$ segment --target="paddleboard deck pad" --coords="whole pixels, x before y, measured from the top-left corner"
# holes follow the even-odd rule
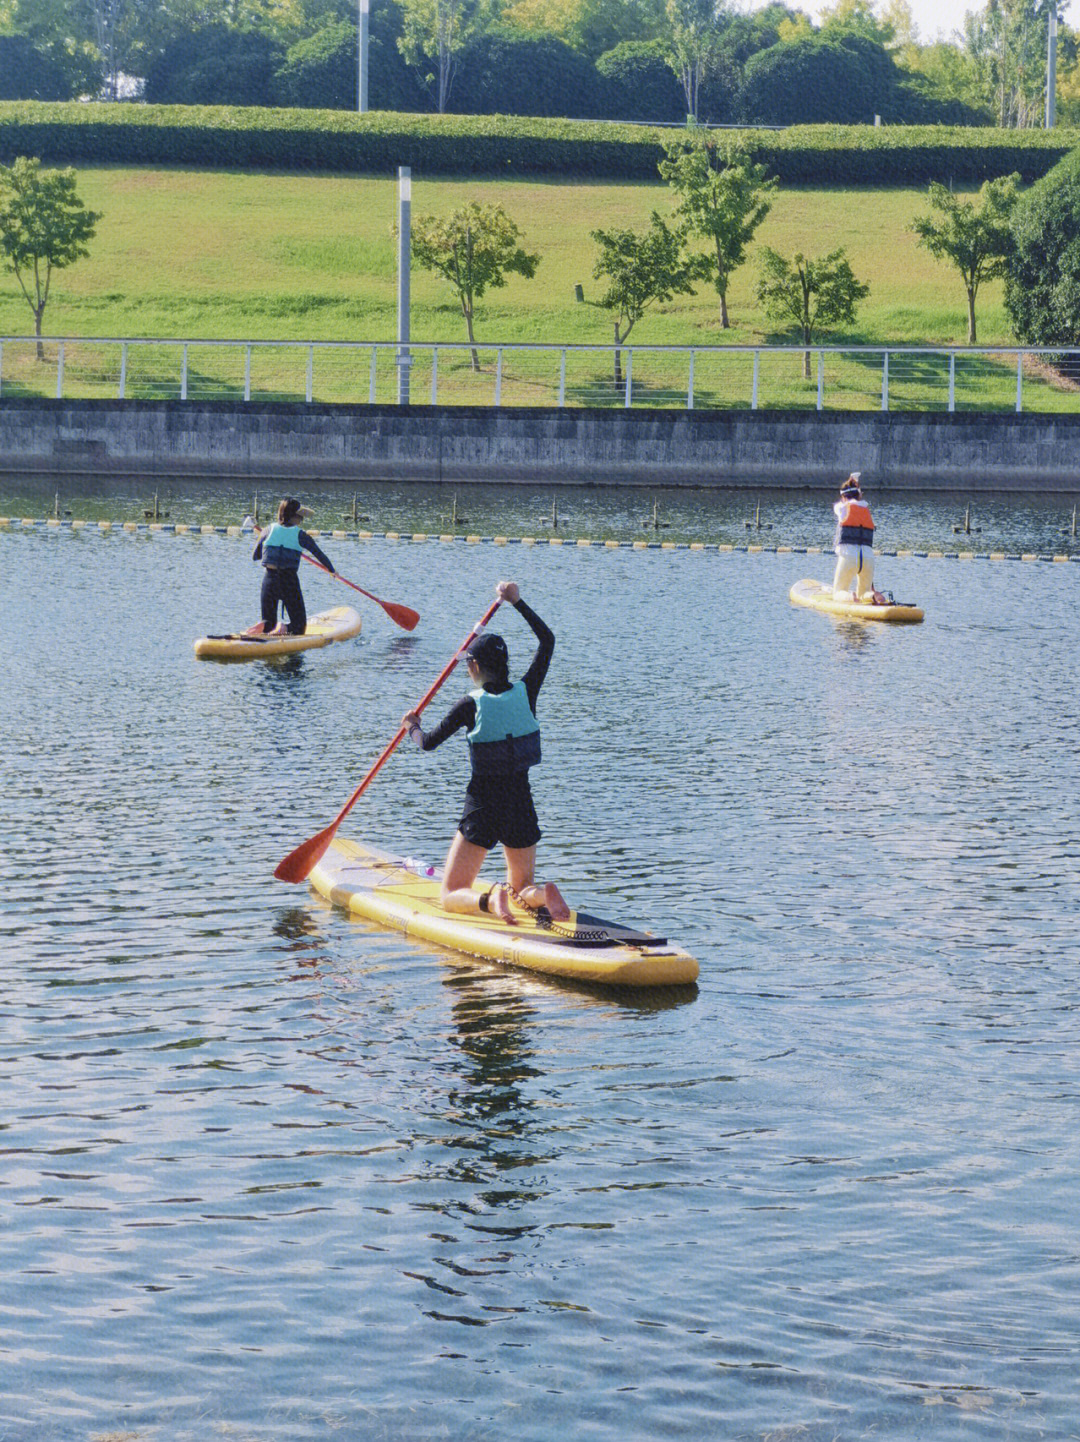
[[[698,961],[665,938],[575,911],[566,921],[553,921],[547,913],[514,906],[515,924],[505,923],[492,914],[466,915],[447,912],[439,903],[441,875],[436,869],[398,858],[351,841],[336,838],[310,875],[311,885],[334,904],[389,929],[463,953],[564,978],[623,987],[649,987],[690,984],[698,978]],[[475,883],[477,894],[488,890],[488,885]]]
[[[361,617],[352,607],[342,606],[308,617],[305,634],[274,637],[248,636],[238,633],[200,637],[193,645],[197,658],[236,661],[266,659],[324,647],[332,642],[345,640],[358,635],[362,627]]]
[[[925,615],[922,609],[911,603],[892,602],[876,604],[851,600],[837,600],[834,596],[832,586],[813,579],[803,579],[793,584],[788,597],[793,604],[845,618],[897,623],[921,623]]]

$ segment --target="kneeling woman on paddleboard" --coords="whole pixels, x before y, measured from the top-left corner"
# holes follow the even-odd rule
[[[298,578],[301,550],[306,551],[330,572],[334,571],[333,565],[311,536],[299,527],[299,520],[313,514],[294,497],[286,496],[279,505],[277,519],[258,540],[253,553],[253,560],[262,560],[264,572],[261,594],[262,620],[244,634],[253,635],[303,635],[306,630],[306,609]],[[279,602],[289,615],[288,626],[277,624]]]
[[[537,698],[554,650],[554,634],[521,598],[516,582],[501,581],[495,589],[500,600],[513,606],[530,626],[539,643],[529,668],[519,682],[510,683],[507,647],[501,635],[485,632],[474,638],[466,650],[467,670],[476,687],[429,732],[422,730],[417,712],[406,713],[401,724],[424,751],[433,749],[461,729],[466,728],[472,768],[463,813],[444,868],[441,901],[446,910],[463,913],[491,912],[505,922],[514,922],[511,899],[532,910],[546,909],[554,920],[565,920],[571,913],[554,883],[538,884],[535,879],[536,846],[541,836],[529,783],[528,768],[540,761],[540,733],[535,714]],[[485,893],[472,890],[487,852],[497,843],[503,844],[508,882],[495,885]]]

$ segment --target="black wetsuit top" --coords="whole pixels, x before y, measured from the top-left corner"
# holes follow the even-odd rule
[[[529,774],[527,770],[504,775],[471,775],[458,828],[465,840],[488,851],[498,842],[510,848],[527,848],[536,844],[541,835],[529,784]],[[527,604],[520,600],[514,605],[536,635],[539,643],[532,662],[522,679],[530,706],[535,716],[538,693],[547,673],[554,648],[554,634]],[[419,726],[412,731],[412,737],[423,750],[432,750],[463,727],[470,731],[476,726],[477,712],[475,699],[468,695],[457,703],[437,726],[426,734]],[[505,684],[486,688],[495,694],[503,693],[512,686],[508,679]]]
[[[546,676],[553,653],[555,640],[554,633],[524,601],[520,600],[513,605],[533,631],[539,642],[534,658],[522,679],[525,686],[530,708],[535,716],[539,690]],[[475,699],[470,695],[461,699],[429,733],[420,727],[411,733],[421,749],[428,751],[440,745],[460,729],[473,730],[477,717]],[[495,695],[510,690],[511,684],[508,679],[505,684],[485,687]]]

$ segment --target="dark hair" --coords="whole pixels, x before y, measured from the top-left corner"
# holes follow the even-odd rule
[[[294,496],[285,496],[279,505],[277,518],[279,523],[285,525],[289,524],[289,518],[295,514],[299,513],[302,508],[301,504]]]

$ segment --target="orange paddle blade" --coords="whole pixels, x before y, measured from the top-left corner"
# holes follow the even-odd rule
[[[279,863],[274,872],[275,879],[298,884],[306,879],[330,846],[337,829],[338,823],[336,819],[330,826],[304,842]]]
[[[421,617],[415,610],[399,604],[387,602],[380,602],[385,613],[400,627],[409,631],[414,630]]]

